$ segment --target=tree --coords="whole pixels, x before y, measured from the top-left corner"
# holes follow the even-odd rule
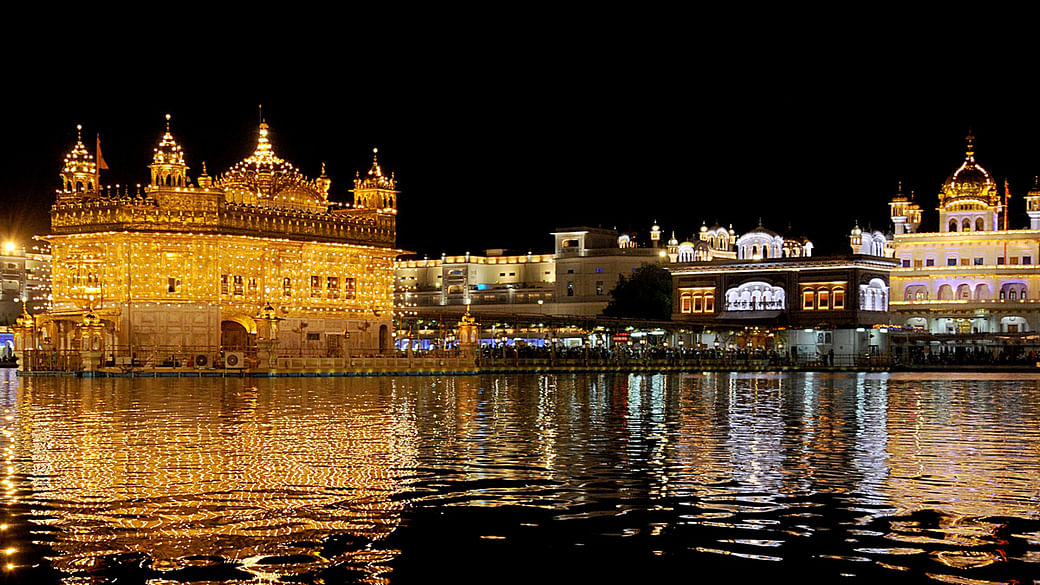
[[[672,309],[672,293],[671,274],[665,269],[653,264],[644,264],[628,278],[622,275],[617,284],[610,292],[611,300],[603,312],[603,316],[663,320],[670,320]]]

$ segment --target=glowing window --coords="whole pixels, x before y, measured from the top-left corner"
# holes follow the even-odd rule
[[[810,310],[814,308],[814,292],[808,290],[803,292],[803,309]]]

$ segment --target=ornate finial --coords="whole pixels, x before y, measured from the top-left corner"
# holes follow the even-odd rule
[[[204,161],[202,161],[202,175],[207,175],[206,162]]]
[[[762,227],[763,225],[763,221],[761,215],[758,219],[758,227]]]
[[[321,164],[321,176],[325,176],[326,174],[326,163],[323,161]]]
[[[82,126],[83,125],[77,124],[77,142],[82,142],[81,134]]]
[[[262,110],[262,104],[258,104],[258,112],[260,125],[264,123],[264,120]]]
[[[965,137],[967,145],[966,146],[966,157],[969,159],[973,159],[974,153],[974,140],[975,138],[970,127],[969,126],[969,131],[967,136]]]
[[[170,124],[171,116],[168,112],[165,116],[166,122],[166,129],[167,133],[170,133]]]

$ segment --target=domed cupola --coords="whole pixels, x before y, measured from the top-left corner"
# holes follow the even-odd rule
[[[1030,189],[1025,197],[1027,214],[1030,218],[1030,229],[1036,230],[1040,228],[1040,177],[1036,177],[1032,188]]]
[[[997,184],[989,172],[975,162],[974,136],[969,133],[966,139],[967,144],[965,160],[946,180],[939,194],[940,228],[942,232],[987,231],[999,229],[998,219],[1003,208]]]
[[[961,210],[967,211],[972,208],[982,210],[988,207],[999,205],[1000,200],[997,185],[990,174],[975,161],[974,136],[970,134],[965,138],[967,142],[965,160],[946,180],[939,195],[939,207],[950,211]],[[956,205],[955,209],[949,208]]]
[[[187,167],[184,161],[184,154],[180,146],[173,137],[170,128],[171,115],[166,113],[166,129],[158,144],[154,149],[152,162],[149,166],[151,177],[150,190],[165,188],[188,188]]]
[[[224,189],[229,202],[317,212],[325,212],[328,206],[327,178],[308,180],[290,163],[277,156],[268,137],[269,125],[261,120],[258,131],[257,145],[253,154],[233,166],[217,180],[216,184]]]
[[[77,125],[77,142],[70,152],[65,156],[64,163],[61,173],[62,189],[58,194],[62,197],[74,197],[81,194],[98,192],[98,170],[95,158],[84,146],[81,135],[82,126]]]
[[[354,207],[359,208],[367,208],[396,213],[396,207],[398,191],[396,189],[396,180],[393,173],[388,176],[384,175],[378,160],[378,149],[373,147],[373,157],[372,164],[366,176],[362,179],[359,173],[355,177],[353,193],[354,199]]]

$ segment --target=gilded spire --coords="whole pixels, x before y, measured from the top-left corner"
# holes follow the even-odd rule
[[[158,145],[154,150],[153,161],[154,164],[174,165],[184,165],[184,156],[180,146],[176,142],[172,135],[170,124],[171,124],[171,115],[167,113],[165,117],[166,122],[165,131]]]
[[[92,192],[98,189],[97,165],[94,157],[86,148],[82,141],[82,125],[77,125],[77,143],[65,157],[61,174],[63,191],[67,193],[80,192]]]
[[[974,158],[974,140],[975,138],[970,128],[969,129],[969,134],[965,137],[966,143],[966,158],[973,162]]]
[[[363,181],[359,177],[355,179],[355,189],[361,189],[376,188],[394,190],[396,183],[392,173],[390,177],[384,175],[378,160],[378,148],[372,148],[373,155],[372,164]]]

